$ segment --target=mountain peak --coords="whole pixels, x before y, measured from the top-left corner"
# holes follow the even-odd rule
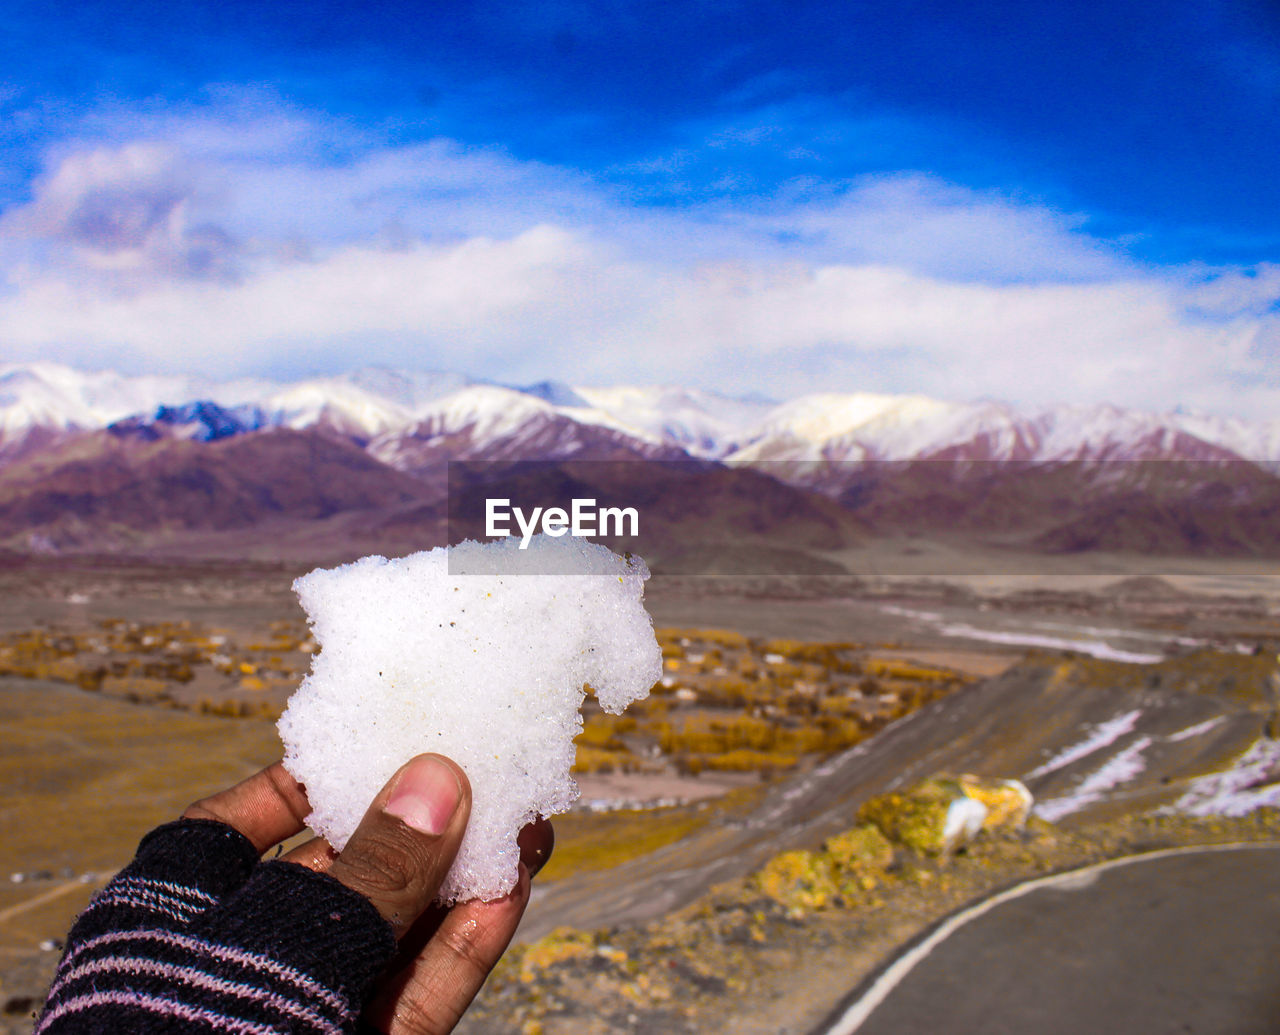
[[[1280,420],[1253,422],[1179,411],[1159,415],[1102,403],[1021,410],[999,401],[953,402],[918,394],[820,392],[778,403],[759,398],[734,398],[707,389],[678,385],[582,387],[549,380],[512,388],[446,371],[413,371],[374,366],[282,384],[250,379],[219,382],[184,376],[131,376],[108,371],[84,372],[53,362],[0,365],[0,454],[12,456],[24,441],[103,428],[130,419],[203,429],[199,434],[220,438],[256,427],[322,428],[364,445],[399,435],[420,434],[424,424],[440,429],[463,427],[480,440],[518,439],[522,422],[561,419],[617,433],[650,446],[671,447],[705,459],[837,461],[939,459],[1019,459],[1033,462],[1232,455],[1280,470]]]
[[[553,405],[563,407],[586,407],[590,404],[570,386],[562,382],[551,380],[544,380],[531,385],[525,386],[518,390],[524,394],[539,398]]]

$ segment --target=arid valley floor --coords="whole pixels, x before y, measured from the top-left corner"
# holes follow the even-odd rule
[[[972,561],[938,578],[939,556],[926,555],[916,571],[878,578],[724,579],[655,577],[646,598],[663,648],[667,674],[651,698],[619,721],[588,707],[579,758],[582,807],[556,821],[557,845],[514,948],[463,1027],[468,1032],[809,1032],[896,948],[954,909],[1023,878],[1165,845],[1280,839],[1280,819],[1268,794],[1280,776],[1280,581],[1264,563],[1189,561],[1161,565],[1115,558],[987,576]],[[284,565],[13,558],[0,569],[0,932],[0,1030],[27,1031],[71,920],[153,825],[279,756],[273,720],[316,649],[289,586],[299,569]],[[1036,794],[1037,810],[1025,825],[988,830],[958,850],[937,851],[904,835],[872,833],[868,801],[901,800],[932,777],[970,773],[989,780],[1020,778]]]

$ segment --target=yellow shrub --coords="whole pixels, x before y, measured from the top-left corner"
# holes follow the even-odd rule
[[[802,850],[784,852],[772,859],[754,878],[755,885],[763,894],[784,906],[794,917],[828,906],[839,893],[830,858],[822,854]]]
[[[584,720],[583,729],[574,740],[577,745],[618,751],[624,748],[619,736],[636,729],[636,720],[631,716],[616,716],[607,714],[592,714]]]
[[[702,641],[726,649],[746,649],[751,645],[748,637],[735,631],[719,629],[693,629],[686,631],[685,635],[692,640]]]
[[[864,824],[829,839],[824,846],[824,851],[832,861],[842,893],[850,897],[872,890],[880,882],[886,869],[894,862],[894,851],[892,845],[874,825]]]
[[[948,812],[952,802],[964,794],[955,780],[935,778],[922,783],[905,793],[888,793],[869,799],[858,812],[858,822],[873,824],[890,840],[925,854],[939,854],[945,850],[944,834]]]
[[[687,718],[679,729],[666,722],[655,724],[653,731],[658,737],[663,751],[669,754],[684,752],[705,755],[720,754],[738,749],[767,750],[775,744],[779,730],[767,720],[749,715],[738,715],[728,719],[712,718],[701,715],[694,715]]]
[[[776,744],[779,749],[800,754],[807,754],[822,751],[826,743],[826,737],[821,729],[809,727],[802,727],[791,729],[779,729],[776,740]]]
[[[752,684],[740,676],[709,676],[697,681],[696,685],[702,697],[709,705],[724,707],[742,707],[754,697]]]
[[[575,760],[572,768],[575,773],[605,773],[628,770],[634,760],[630,754],[625,751],[615,751],[579,745],[576,750]]]
[[[100,686],[102,691],[106,693],[141,700],[152,700],[167,695],[170,685],[164,680],[143,677],[117,676],[107,676],[102,679]]]
[[[1023,826],[1029,816],[1032,803],[1031,795],[1021,781],[986,779],[970,775],[960,776],[960,783],[965,793],[987,807],[988,813],[983,825],[986,830],[1007,826],[1015,828]]]
[[[534,983],[542,971],[560,962],[587,957],[595,953],[594,939],[591,934],[560,926],[539,940],[519,950],[519,980],[525,984]]]
[[[865,670],[873,676],[918,682],[948,682],[956,678],[954,673],[943,670],[916,665],[904,660],[880,658],[868,658],[864,663]]]
[[[739,748],[715,755],[708,755],[701,758],[702,767],[710,770],[741,772],[769,772],[792,767],[798,760],[798,755]]]

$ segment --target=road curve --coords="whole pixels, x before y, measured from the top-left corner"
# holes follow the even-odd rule
[[[1021,884],[950,917],[857,990],[819,1031],[823,1035],[910,1035],[915,1032],[1064,1035],[1082,1032],[1274,1032],[1280,1029],[1280,844],[1182,848],[1133,856]]]

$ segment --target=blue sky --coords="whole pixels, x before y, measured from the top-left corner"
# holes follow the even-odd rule
[[[1280,404],[1280,159],[1280,13],[1265,2],[917,3],[606,3],[150,4],[7,5],[0,56],[0,358],[218,374],[295,376],[373,364],[452,369],[505,381],[678,382],[785,397],[818,390],[916,391],[949,398],[999,397],[1024,405],[1101,402],[1266,417]]]

